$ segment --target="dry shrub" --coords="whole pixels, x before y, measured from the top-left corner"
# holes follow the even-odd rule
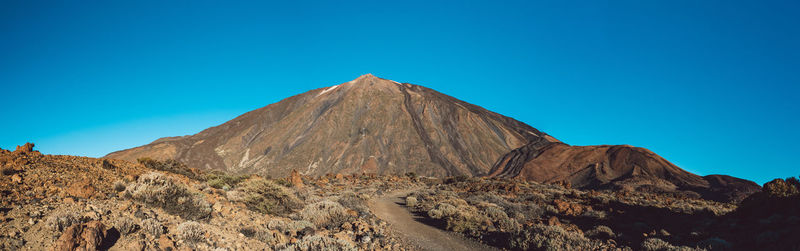
[[[204,179],[206,180],[208,185],[215,188],[220,189],[228,190],[234,187],[240,183],[246,180],[249,176],[245,175],[233,175],[227,174],[223,172],[216,171],[205,175]]]
[[[77,223],[81,222],[80,218],[77,215],[79,214],[72,212],[63,212],[55,214],[48,217],[45,222],[46,226],[53,231],[60,233],[70,226]]]
[[[205,240],[205,229],[202,224],[192,221],[188,221],[180,224],[177,229],[177,236],[182,240],[191,243],[197,243]]]
[[[417,202],[418,202],[416,197],[410,196],[409,196],[405,198],[405,203],[407,207],[412,207],[416,206]]]
[[[115,191],[120,192],[124,191],[126,189],[126,185],[125,182],[121,180],[118,180],[114,182],[113,187]]]
[[[340,227],[343,223],[348,222],[354,217],[347,213],[346,209],[341,205],[339,203],[325,200],[319,202],[307,205],[303,210],[299,212],[300,217],[303,219],[311,222],[318,227],[332,229],[330,228]]]
[[[591,230],[587,231],[585,235],[589,237],[595,238],[598,239],[610,239],[615,237],[615,233],[612,230],[612,229],[606,226],[602,225],[598,225]]]
[[[151,235],[155,237],[158,237],[165,232],[164,227],[161,223],[154,219],[146,219],[142,221],[141,225],[144,232]]]
[[[240,197],[231,200],[240,200],[245,203],[250,210],[266,214],[285,216],[303,207],[302,202],[287,188],[264,178],[252,178],[242,183],[240,187],[236,189]]]
[[[276,219],[273,219],[268,222],[267,227],[269,229],[276,230],[284,234],[292,235],[295,233],[307,228],[315,228],[314,224],[308,221],[302,220],[297,221]]]
[[[116,220],[114,225],[115,227],[121,234],[126,235],[133,233],[140,229],[140,226],[132,219],[128,217],[121,217]]]
[[[369,209],[367,206],[367,201],[363,197],[356,194],[352,192],[348,192],[340,196],[338,200],[339,204],[345,207],[353,210],[357,212],[361,215],[365,215],[369,214]]]
[[[490,220],[488,217],[479,213],[474,206],[464,205],[463,204],[456,206],[447,203],[443,203],[438,205],[435,209],[428,211],[428,216],[435,219],[443,220],[446,224],[446,229],[451,231],[463,233],[475,236],[481,236],[481,230],[485,230],[486,226],[485,223]]]
[[[512,239],[510,245],[511,249],[528,250],[597,250],[602,249],[602,243],[597,241],[592,240],[585,238],[582,234],[575,232],[569,232],[558,226],[548,226],[537,224],[520,232],[520,234]]]
[[[190,192],[185,186],[177,184],[171,179],[160,173],[151,172],[140,176],[138,180],[127,187],[125,191],[125,197],[144,203],[150,206],[158,207],[162,208],[169,213],[180,216],[186,219],[194,220],[203,219],[209,217],[212,211],[211,205],[203,199],[201,194],[195,194]]]
[[[306,236],[296,243],[287,247],[286,251],[305,251],[328,250],[354,251],[358,249],[350,243],[345,241],[320,235],[313,235],[309,236]]]
[[[162,161],[157,160],[146,157],[136,159],[141,164],[148,168],[156,170],[174,173],[183,175],[189,178],[197,180],[197,179],[201,178],[198,173],[195,172],[184,164],[178,161],[173,159],[169,159]]]
[[[266,229],[263,229],[255,227],[244,227],[239,229],[239,232],[245,236],[249,238],[252,238],[260,241],[266,243],[271,243],[275,239],[271,232]]]
[[[692,248],[684,246],[674,246],[667,242],[657,238],[648,238],[641,243],[641,249],[647,251],[684,251],[703,250],[701,249]]]

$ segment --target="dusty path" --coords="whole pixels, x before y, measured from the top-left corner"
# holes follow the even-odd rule
[[[400,190],[379,198],[374,199],[369,202],[369,206],[378,217],[388,222],[395,233],[405,241],[423,250],[463,251],[470,250],[498,250],[473,240],[444,231],[417,221],[413,215],[403,205],[405,196],[414,190]]]

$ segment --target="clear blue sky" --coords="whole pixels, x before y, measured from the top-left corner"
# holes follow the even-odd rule
[[[333,2],[283,1],[279,3],[213,1],[3,1],[0,11],[0,147],[7,149],[31,140],[43,153],[93,156],[148,143],[160,137],[191,134],[295,94],[348,81],[366,72],[397,81],[423,85],[527,123],[572,145],[625,144],[647,147],[687,170],[701,174],[729,174],[762,183],[774,178],[800,175],[800,131],[800,8],[795,1],[634,1],[485,1],[418,2],[398,1]]]

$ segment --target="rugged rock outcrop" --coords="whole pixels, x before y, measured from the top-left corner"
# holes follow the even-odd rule
[[[52,250],[55,251],[61,251],[84,250],[88,251],[93,250],[100,250],[104,248],[104,240],[106,243],[110,241],[106,241],[108,234],[105,225],[98,221],[92,221],[84,224],[75,224],[66,229],[56,242]]]
[[[304,175],[323,175],[329,173],[345,173],[403,174],[410,172],[428,176],[486,175],[494,162],[506,152],[532,142],[557,142],[559,141],[523,123],[421,86],[387,80],[368,74],[347,83],[313,90],[247,113],[221,125],[207,129],[195,135],[159,139],[148,145],[112,153],[106,157],[130,160],[145,157],[160,159],[176,159],[194,168],[221,170],[237,173],[255,173],[280,177],[288,175],[291,170],[297,170]]]
[[[510,152],[497,161],[488,176],[497,177],[516,178],[546,183],[567,182],[574,188],[634,190],[654,192],[678,192],[719,201],[738,201],[750,194],[760,190],[760,186],[753,182],[728,176],[720,175],[699,176],[683,170],[660,156],[647,149],[625,145],[571,146],[561,143],[533,142]]]

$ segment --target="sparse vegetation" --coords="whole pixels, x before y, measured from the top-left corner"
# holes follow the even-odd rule
[[[644,240],[641,245],[641,249],[647,251],[685,251],[702,250],[683,246],[674,246],[671,244],[658,238],[649,238]]]
[[[305,220],[311,222],[316,226],[320,228],[327,228],[329,229],[339,227],[344,223],[347,222],[353,218],[353,216],[349,214],[343,206],[336,202],[325,200],[308,205],[299,212],[300,217]]]
[[[355,211],[360,215],[365,215],[369,214],[369,209],[367,206],[367,201],[363,197],[356,194],[357,193],[349,192],[341,195],[338,200],[339,204],[345,207]]]
[[[312,235],[303,238],[297,243],[289,246],[286,250],[289,251],[307,251],[324,250],[353,251],[357,250],[356,247],[351,244],[341,240],[320,235]]]
[[[61,235],[70,226],[95,220],[120,232],[114,248],[136,250],[161,248],[209,250],[258,248],[268,246],[277,250],[379,250],[394,250],[406,248],[389,229],[392,225],[382,221],[368,205],[384,199],[397,190],[414,191],[403,198],[405,206],[426,219],[421,220],[443,230],[457,232],[475,240],[504,250],[699,250],[791,250],[800,248],[796,235],[800,230],[800,183],[797,178],[777,179],[766,184],[762,192],[754,194],[739,204],[720,203],[681,195],[636,191],[592,191],[572,189],[567,186],[510,180],[458,177],[442,180],[406,176],[346,175],[328,175],[321,177],[299,177],[304,186],[287,187],[272,179],[211,173],[194,180],[178,174],[154,172],[137,164],[115,161],[112,169],[104,168],[98,160],[70,157],[64,164],[50,162],[37,166],[42,172],[12,166],[10,176],[0,176],[16,183],[5,187],[3,200],[13,202],[14,207],[1,207],[0,249],[47,249],[38,242],[23,242],[33,235]],[[63,194],[73,178],[87,176],[87,172],[99,176],[92,186],[97,193],[111,196],[84,198]],[[30,182],[39,182],[25,190],[6,192]],[[9,163],[37,164],[35,160],[13,160]],[[60,185],[37,189],[51,182]],[[112,196],[120,190],[124,196]]]
[[[113,187],[115,191],[120,192],[121,192],[125,190],[127,185],[126,184],[125,182],[121,180],[118,180],[114,182]]]
[[[74,224],[81,222],[79,217],[75,213],[69,212],[63,212],[61,213],[57,213],[48,217],[46,220],[46,226],[53,231],[60,233],[68,227]]]
[[[203,241],[205,238],[205,234],[206,232],[202,224],[192,221],[189,221],[179,224],[177,228],[178,237],[182,240],[191,243],[197,243]]]
[[[158,237],[162,234],[164,233],[164,226],[158,221],[154,219],[146,219],[142,221],[142,230],[146,233],[154,237]]]
[[[569,232],[558,226],[548,226],[537,224],[522,231],[510,241],[510,248],[520,250],[598,250],[603,248],[603,244],[597,241],[588,239],[578,232]]]
[[[189,168],[184,164],[176,160],[172,159],[163,160],[163,161],[152,159],[147,157],[143,157],[143,158],[136,159],[139,163],[150,169],[180,174],[192,179],[199,179],[201,176],[199,172]]]
[[[115,227],[121,234],[126,235],[131,234],[135,232],[140,229],[140,226],[132,219],[128,217],[121,217],[116,220],[114,225]]]
[[[256,177],[243,182],[236,191],[239,195],[232,199],[244,202],[248,208],[254,211],[266,214],[275,215],[287,215],[303,207],[302,203],[293,192],[284,187],[264,178]]]
[[[205,179],[208,185],[217,189],[230,190],[249,177],[248,175],[233,175],[227,174],[223,172],[216,171],[205,175]]]
[[[203,219],[209,217],[211,212],[211,207],[209,203],[204,200],[202,195],[189,192],[185,186],[177,184],[170,178],[160,173],[152,172],[141,176],[138,180],[127,187],[125,191],[125,196],[148,205],[162,208],[169,213],[180,216],[186,219],[194,220]]]
[[[292,235],[292,233],[295,233],[307,228],[315,228],[314,224],[308,221],[304,220],[287,220],[273,219],[268,222],[267,228],[269,229],[278,231],[283,234]]]
[[[417,198],[412,196],[407,196],[405,199],[406,206],[410,207],[414,207],[417,203]]]

